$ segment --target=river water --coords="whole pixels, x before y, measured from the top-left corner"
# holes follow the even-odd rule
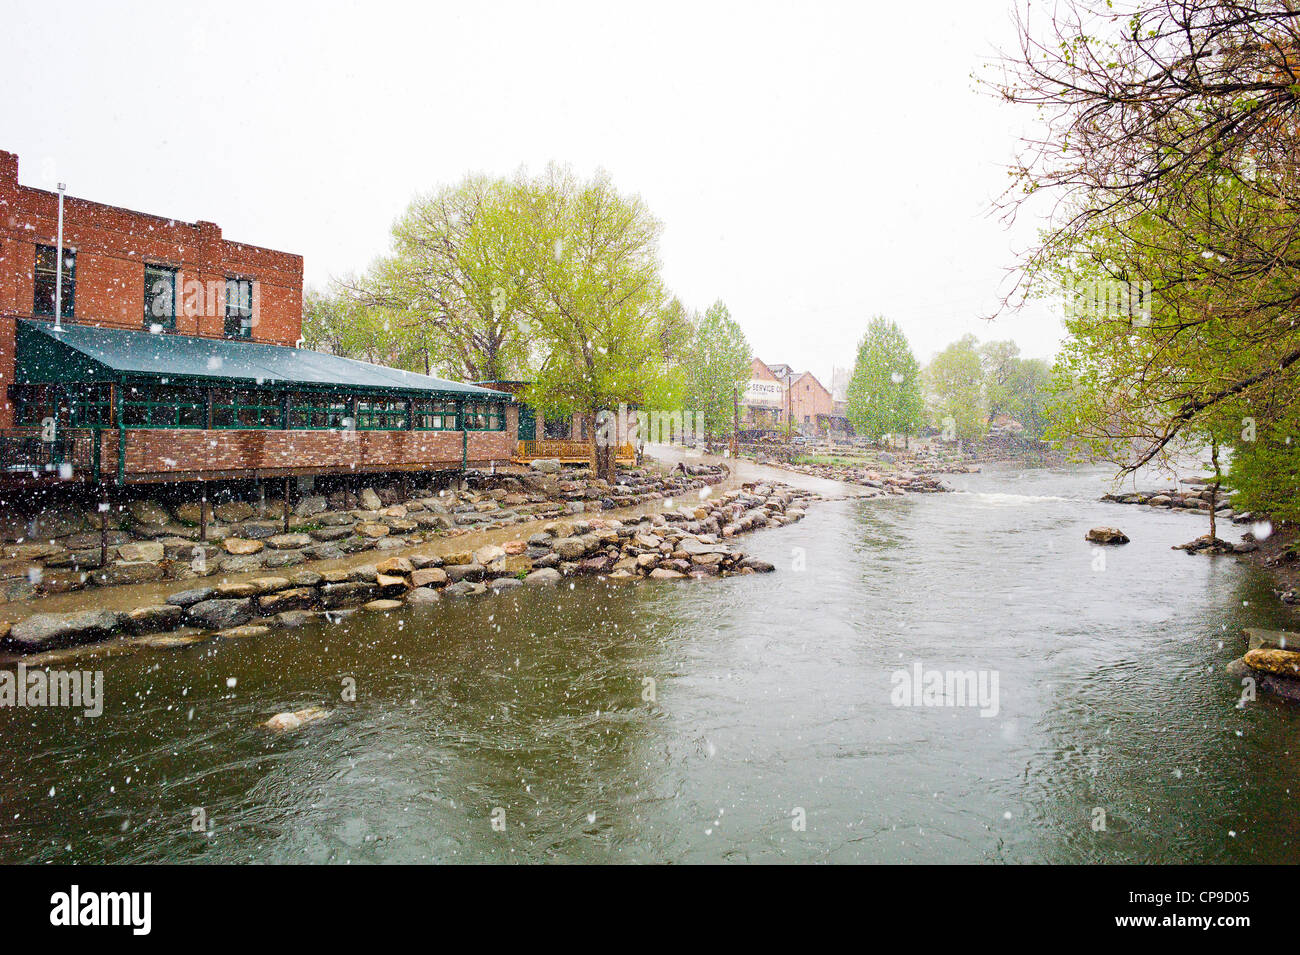
[[[1264,574],[1231,558],[1191,556],[1169,548],[1206,531],[1202,517],[1100,503],[1104,472],[995,469],[948,478],[959,493],[874,501],[846,499],[815,504],[802,523],[745,537],[744,549],[776,563],[778,573],[713,581],[612,586],[593,580],[381,615],[359,614],[342,623],[263,638],[100,659],[107,703],[97,719],[64,710],[0,709],[0,861],[7,862],[1172,862],[1300,862],[1300,836],[1291,792],[1300,776],[1300,708],[1268,698],[1238,706],[1241,689],[1221,672],[1243,649],[1240,627],[1288,625]],[[895,705],[893,674],[922,669],[984,671],[997,677],[997,708]],[[277,736],[257,726],[272,713],[316,704],[332,709],[329,719]],[[1099,554],[1082,537],[1096,523],[1122,526],[1134,542]],[[351,679],[356,701],[340,699]]]

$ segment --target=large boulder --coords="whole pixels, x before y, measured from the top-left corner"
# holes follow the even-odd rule
[[[89,642],[105,639],[123,624],[123,615],[119,611],[95,610],[61,614],[47,613],[35,614],[13,624],[8,635],[9,640],[30,651]]]
[[[180,625],[184,610],[178,605],[152,605],[133,609],[127,613],[126,625],[133,633],[142,634],[174,630]]]
[[[217,598],[207,600],[194,604],[187,609],[187,618],[195,625],[214,630],[221,630],[242,625],[252,619],[255,613],[251,599],[229,599]]]
[[[1243,658],[1246,665],[1255,670],[1290,678],[1300,678],[1300,653],[1286,650],[1261,648],[1248,651]]]
[[[233,537],[227,537],[222,542],[222,546],[227,553],[236,556],[244,556],[256,554],[263,550],[264,546],[262,542]]]
[[[236,523],[253,517],[256,512],[250,504],[242,501],[226,501],[216,505],[212,510],[217,519],[225,523]]]
[[[384,507],[383,503],[381,499],[374,489],[370,488],[366,488],[361,492],[359,500],[362,508],[371,511],[378,511]]]
[[[1104,526],[1091,528],[1085,536],[1086,540],[1093,543],[1118,545],[1131,542],[1125,533],[1117,528]]]
[[[577,537],[563,537],[552,541],[552,550],[563,560],[575,560],[581,557],[587,552],[588,544],[584,539]]]
[[[551,474],[558,473],[561,469],[562,465],[559,459],[537,459],[530,462],[530,467],[534,470],[543,473]]]
[[[121,544],[118,549],[118,557],[124,561],[144,561],[155,562],[163,560],[165,555],[165,546],[163,542],[155,541]]]
[[[128,509],[135,523],[149,525],[165,525],[171,523],[173,517],[161,504],[153,500],[138,500],[128,503]]]

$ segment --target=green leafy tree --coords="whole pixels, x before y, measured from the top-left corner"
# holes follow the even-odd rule
[[[359,279],[341,283],[361,306],[374,310],[402,335],[407,347],[420,355],[426,374],[435,371],[468,381],[522,378],[538,358],[527,317],[536,308],[532,279],[537,253],[531,232],[527,182],[469,177],[432,195],[417,197],[392,227],[392,248]]]
[[[694,326],[686,363],[686,408],[701,418],[706,435],[711,438],[731,433],[734,423],[736,394],[748,383],[751,366],[751,349],[739,325],[732,318],[725,304],[720,299],[712,304]]]
[[[950,345],[934,357],[925,370],[925,380],[930,394],[932,417],[943,435],[949,439],[975,440],[984,436],[987,430],[987,416],[983,394],[984,371],[975,336],[968,334]]]
[[[667,299],[661,278],[657,244],[662,228],[639,197],[620,194],[603,172],[584,182],[566,168],[552,167],[529,190],[535,293],[531,316],[548,353],[530,396],[548,412],[580,412],[595,436],[598,413],[616,411],[622,404],[655,409],[680,407],[682,398],[666,368],[664,345],[664,308]],[[601,477],[612,480],[616,442],[596,440],[596,470]]]
[[[866,332],[859,343],[854,369],[847,388],[847,413],[856,433],[877,441],[886,434],[908,434],[924,423],[924,404],[920,387],[920,369],[904,334],[896,323],[877,315],[870,321]]]

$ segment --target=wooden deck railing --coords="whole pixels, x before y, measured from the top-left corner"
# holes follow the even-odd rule
[[[543,440],[519,441],[515,459],[522,462],[546,458],[553,458],[565,463],[585,463],[594,461],[595,446],[593,441],[545,439]],[[624,444],[617,448],[615,458],[618,463],[632,463],[635,459],[635,452],[631,444]]]

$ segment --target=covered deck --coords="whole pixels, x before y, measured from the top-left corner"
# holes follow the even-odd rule
[[[396,471],[461,470],[509,463],[515,452],[519,411],[511,394],[296,348],[70,324],[58,329],[46,322],[20,319],[16,324],[16,374],[8,395],[14,406],[14,427],[0,432],[0,478],[15,481],[77,480],[117,484]]]

